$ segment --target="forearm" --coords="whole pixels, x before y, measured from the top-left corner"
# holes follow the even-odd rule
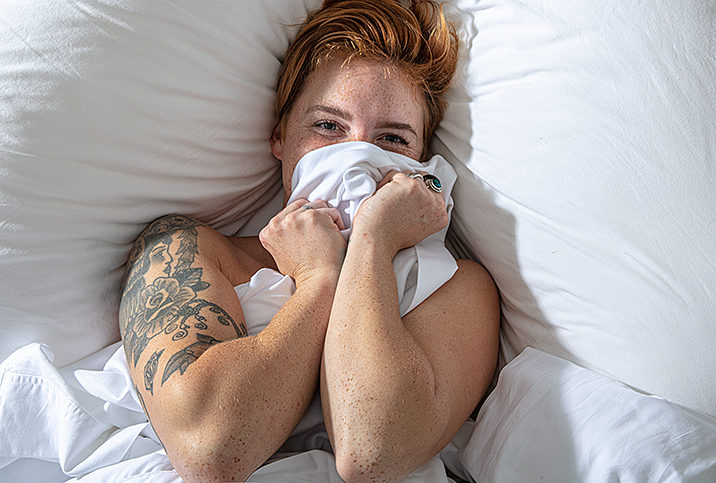
[[[329,414],[327,423],[332,432],[339,470],[344,459],[351,468],[342,470],[348,472],[357,471],[352,462],[356,459],[367,458],[363,464],[373,464],[367,460],[376,455],[385,481],[399,480],[434,454],[433,442],[440,440],[445,430],[446,418],[434,372],[425,353],[404,326],[399,314],[397,289],[392,264],[392,253],[384,251],[369,238],[353,238],[350,244],[338,285],[325,343],[323,373],[324,410]]]
[[[213,477],[226,481],[242,481],[275,452],[290,434],[305,411],[316,389],[323,343],[335,282],[308,283],[301,286],[267,327],[258,336],[240,338],[214,345],[191,364],[183,375],[169,379],[147,409],[174,465],[186,481],[206,481]]]

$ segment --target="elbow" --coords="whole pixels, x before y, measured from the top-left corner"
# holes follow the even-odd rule
[[[401,481],[437,454],[444,445],[445,435],[443,428],[444,418],[434,418],[431,425],[421,418],[422,423],[420,428],[400,429],[392,425],[376,431],[374,426],[367,432],[354,428],[332,428],[337,472],[346,483],[388,483]],[[340,429],[348,429],[347,433]]]
[[[185,483],[240,481],[244,481],[268,458],[263,454],[259,454],[258,446],[248,441],[249,435],[236,430],[236,426],[226,423],[226,417],[219,418],[212,411],[198,409],[191,398],[181,396],[180,386],[168,384],[162,388],[164,401],[163,411],[156,411],[152,420],[152,424],[165,449],[167,456],[177,473]]]
[[[342,456],[336,453],[336,469],[341,478],[347,483],[380,482],[388,482],[394,480],[390,476],[386,474],[386,468],[382,467],[380,454],[372,458],[366,455],[349,452]]]
[[[388,483],[401,481],[419,466],[420,462],[416,461],[415,455],[410,455],[408,451],[385,450],[365,448],[336,452],[336,468],[338,473],[346,483]]]
[[[186,483],[238,481],[246,481],[249,477],[263,462],[262,455],[253,454],[240,439],[217,437],[205,434],[182,434],[181,441],[165,447],[170,461],[181,478]]]

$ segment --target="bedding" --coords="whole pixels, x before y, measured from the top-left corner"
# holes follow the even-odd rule
[[[345,228],[342,232],[345,239],[349,240],[353,218],[364,201],[375,192],[380,181],[392,170],[418,172],[436,175],[441,183],[449,215],[453,207],[451,195],[456,176],[452,167],[438,154],[425,163],[421,163],[405,156],[383,150],[372,144],[363,142],[346,142],[320,148],[306,154],[298,162],[293,174],[291,194],[288,203],[303,198],[313,201],[320,198],[339,210]],[[399,306],[401,317],[412,310],[452,277],[457,269],[457,263],[445,247],[444,242],[447,227],[414,246],[400,251],[392,261],[400,300]]]
[[[478,483],[542,481],[571,483],[576,481],[605,482],[716,482],[716,419],[657,397],[637,392],[622,383],[580,367],[570,362],[529,347],[504,368],[496,389],[488,398],[472,428],[466,445],[459,450],[458,457]]]
[[[520,0],[455,1],[465,26],[467,50],[463,51],[464,62],[444,120],[433,145],[456,169],[459,178],[454,190],[453,227],[463,250],[483,263],[497,282],[503,302],[502,355],[505,363],[532,346],[679,404],[716,416],[716,228],[716,176],[716,1],[710,0],[663,1]]]
[[[551,433],[537,423],[571,415],[587,429],[590,420],[619,421],[634,429],[622,437],[637,443],[665,422],[663,437],[649,440],[641,456],[658,466],[681,448],[694,462],[665,469],[663,481],[713,481],[712,417],[716,415],[716,281],[715,170],[716,162],[716,1],[616,0],[451,0],[445,10],[458,21],[464,46],[445,116],[431,144],[431,151],[444,157],[457,172],[448,247],[456,254],[478,259],[493,275],[502,296],[501,367],[503,376],[473,425],[466,425],[441,456],[459,478],[478,481],[530,481],[530,467],[544,468],[559,450],[596,456],[578,461],[558,457],[545,477],[604,482],[604,468],[630,482],[645,468],[608,438],[598,441],[558,424]],[[57,375],[92,360],[98,365],[84,369],[101,373],[119,336],[116,322],[122,267],[132,242],[148,222],[172,211],[196,216],[226,234],[255,233],[280,206],[280,173],[267,143],[273,124],[273,91],[282,56],[299,23],[319,0],[210,1],[206,0],[72,0],[7,0],[0,4],[0,355],[5,369],[29,350],[46,377],[41,384],[31,371],[21,391],[50,390],[69,409],[83,392]],[[123,406],[121,413],[138,419],[127,427],[97,401],[85,420],[87,433],[65,433],[49,453],[21,426],[0,442],[0,481],[63,481],[85,472],[79,463],[100,455],[92,445],[60,465],[53,452],[77,441],[136,436],[124,454],[114,453],[95,481],[123,481],[123,461],[142,462],[145,481],[176,481],[140,414]],[[291,481],[301,468],[314,468],[304,481],[337,481],[327,454],[310,452],[297,455],[307,466],[285,459],[264,467],[267,481]],[[556,396],[581,385],[601,384],[628,404],[620,406],[598,397],[564,398]],[[523,415],[511,406],[515,393],[553,387]],[[441,462],[416,481],[446,481]],[[0,412],[13,407],[14,398],[0,393]],[[42,408],[28,403],[25,416],[45,417]],[[15,384],[14,373],[3,370],[0,385]],[[530,373],[519,360],[540,361]],[[690,428],[680,441],[673,428]],[[502,437],[505,444],[485,448]]]
[[[58,369],[53,363],[54,356],[48,346],[31,344],[16,351],[0,365],[0,417],[3,422],[0,432],[0,475],[3,481],[26,481],[36,460],[56,463],[61,471],[54,468],[54,475],[74,476],[80,481],[181,482],[173,469],[161,444],[144,413],[133,385],[122,344],[118,342],[70,366]],[[319,397],[314,397],[306,413],[287,441],[274,457],[276,461],[258,470],[248,481],[264,482],[269,474],[272,481],[341,481],[337,473],[323,419]],[[234,287],[243,309],[248,333],[253,336],[263,330],[295,291],[293,280],[271,269],[260,269],[247,283]],[[406,482],[448,482],[444,466],[436,456],[407,478]],[[47,481],[48,474],[39,473],[38,481]]]

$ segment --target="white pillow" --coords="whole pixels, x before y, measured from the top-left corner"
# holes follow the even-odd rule
[[[273,108],[274,90],[280,62],[296,27],[319,0],[280,0],[217,2],[207,0],[103,1],[8,0],[0,4],[0,306],[0,361],[16,348],[31,342],[42,342],[53,348],[58,366],[74,362],[118,339],[117,312],[122,266],[133,240],[149,221],[172,212],[191,214],[228,234],[237,231],[259,207],[280,189],[278,163],[270,154],[268,140],[274,121]]]
[[[714,1],[687,0],[676,7],[672,1],[592,0],[452,0],[463,21],[467,47],[446,115],[432,147],[454,164],[459,176],[454,191],[453,227],[464,249],[484,263],[499,285],[503,303],[502,353],[507,362],[531,345],[675,402],[716,415],[716,150],[716,59],[713,48]]]
[[[543,352],[528,348],[501,371],[499,383],[484,404],[466,443],[462,443],[459,459],[474,480],[483,483],[542,481],[554,483],[595,482],[669,482],[695,483],[716,481],[716,419],[655,397],[641,394],[620,383]]]

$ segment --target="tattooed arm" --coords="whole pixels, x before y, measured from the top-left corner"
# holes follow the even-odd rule
[[[279,448],[290,434],[305,411],[316,388],[323,342],[339,268],[334,262],[320,263],[331,246],[343,250],[325,220],[322,228],[308,219],[303,232],[330,238],[321,248],[323,255],[314,253],[298,229],[285,229],[300,256],[290,260],[281,259],[284,269],[290,270],[312,258],[319,261],[310,273],[292,273],[297,287],[296,292],[265,330],[255,337],[247,336],[242,309],[233,287],[248,280],[258,268],[275,265],[270,254],[261,248],[257,240],[231,240],[191,218],[173,215],[156,220],[138,237],[129,259],[120,308],[120,327],[131,374],[144,408],[176,469],[185,481],[243,481]]]

